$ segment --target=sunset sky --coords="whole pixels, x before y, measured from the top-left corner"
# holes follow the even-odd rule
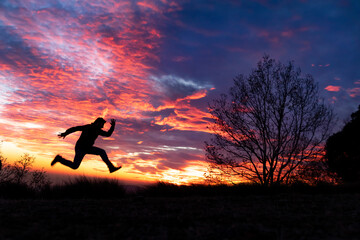
[[[126,181],[153,181],[160,180],[181,183],[202,180],[207,167],[204,155],[204,143],[210,135],[207,129],[210,117],[206,107],[209,101],[228,91],[236,74],[248,74],[265,53],[284,63],[291,60],[306,74],[311,74],[319,84],[320,91],[326,102],[333,106],[341,127],[360,103],[360,0],[333,0],[266,1],[207,0],[185,1],[159,0],[0,0],[0,129],[1,151],[11,162],[25,152],[36,157],[35,167],[42,168],[51,174],[107,176]],[[70,127],[90,123],[100,116],[108,120],[115,118],[117,122],[114,134],[108,138],[98,138],[96,146],[106,149],[111,161],[118,165],[123,165],[123,169],[110,175],[106,166],[98,156],[86,156],[80,168],[75,171],[58,164],[50,168],[50,162],[57,153],[71,160],[74,154],[74,145],[80,133],[75,133],[62,140],[56,135]],[[111,127],[107,122],[104,129]]]

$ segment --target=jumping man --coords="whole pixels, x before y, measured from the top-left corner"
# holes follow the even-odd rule
[[[99,135],[106,137],[110,137],[114,131],[115,125],[115,119],[111,119],[111,127],[107,132],[102,129],[106,121],[102,118],[97,118],[93,123],[81,126],[73,127],[68,129],[64,132],[59,134],[59,138],[64,138],[68,135],[74,132],[78,131],[82,132],[75,146],[75,156],[73,162],[65,159],[58,154],[51,163],[51,166],[58,162],[73,169],[77,169],[80,165],[82,160],[86,154],[99,155],[109,168],[110,173],[114,172],[120,169],[122,167],[115,167],[110,161],[106,153],[103,149],[93,146],[96,140]]]

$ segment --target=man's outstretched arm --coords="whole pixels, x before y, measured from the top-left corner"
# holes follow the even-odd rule
[[[110,129],[106,132],[107,131],[102,131],[100,135],[106,137],[110,137],[112,134],[115,128],[116,121],[115,119],[111,119],[111,124],[110,122],[111,126]]]
[[[78,131],[82,131],[84,126],[75,126],[77,127],[72,127],[66,130],[65,132],[58,134],[59,138],[64,138],[68,135],[74,132]]]

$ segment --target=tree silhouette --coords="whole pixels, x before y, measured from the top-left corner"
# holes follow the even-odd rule
[[[325,157],[320,157],[317,159],[312,160],[314,161],[306,161],[306,163],[299,165],[298,169],[297,170],[297,174],[294,180],[298,182],[302,182],[311,185],[317,185],[323,183],[331,183],[333,184],[339,181],[339,177],[334,173],[330,171],[327,163]]]
[[[311,75],[301,76],[301,70],[295,68],[291,61],[286,65],[271,59],[266,54],[249,76],[240,75],[234,79],[234,85],[230,90],[230,96],[224,94],[218,99],[209,104],[209,109],[214,121],[209,127],[214,133],[210,143],[206,143],[206,155],[211,167],[219,170],[221,174],[234,177],[235,176],[267,186],[282,183],[288,183],[296,173],[297,167],[306,162],[317,158],[323,149],[320,145],[328,138],[329,128],[333,118],[332,110],[325,105],[319,96],[318,87]]]
[[[26,179],[26,177],[30,171],[33,164],[35,160],[35,158],[25,153],[24,155],[20,157],[20,159],[14,162],[13,167],[13,174],[14,182],[16,182],[18,184],[25,183]]]
[[[325,148],[326,154],[326,160],[329,167],[330,171],[337,173],[338,175],[343,181],[348,182],[360,181],[360,125],[360,104],[358,110],[351,114],[351,120],[344,126],[342,130],[334,134],[327,140]]]
[[[35,157],[29,155],[25,153],[17,160],[13,164],[9,164],[6,158],[0,153],[0,159],[2,162],[2,169],[0,172],[0,184],[8,184],[10,183],[20,185],[26,185],[34,190],[39,191],[45,188],[50,185],[50,180],[47,175],[47,174],[43,169],[39,170],[33,169],[32,167],[35,160]]]
[[[0,151],[0,160],[2,163],[2,168],[0,172],[0,184],[3,183],[9,182],[13,181],[14,177],[14,175],[13,166],[7,163],[7,158],[4,157]]]

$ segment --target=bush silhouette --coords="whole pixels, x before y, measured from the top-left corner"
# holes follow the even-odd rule
[[[119,181],[114,179],[92,178],[82,176],[68,181],[61,185],[57,185],[50,188],[44,193],[45,196],[51,198],[70,198],[81,199],[85,198],[92,199],[111,199],[124,197],[126,194],[126,189]]]

